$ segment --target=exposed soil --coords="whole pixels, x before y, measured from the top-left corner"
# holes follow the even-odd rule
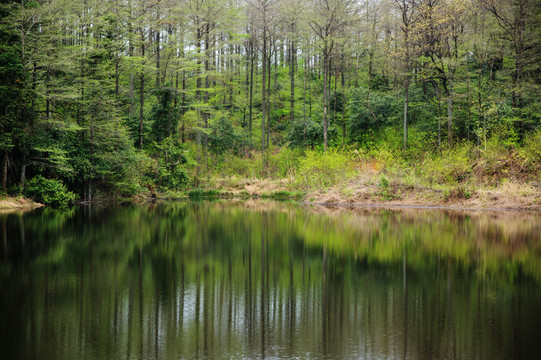
[[[44,206],[43,204],[35,202],[29,199],[20,197],[0,197],[0,213],[19,212],[31,210],[40,207]]]
[[[393,183],[383,189],[377,185],[371,185],[363,178],[357,178],[327,189],[307,192],[302,201],[311,204],[346,207],[358,206],[379,207],[447,208],[464,209],[524,210],[541,211],[541,188],[525,184],[510,183],[496,187],[487,187],[476,190],[461,187],[442,189],[416,186],[409,186]],[[292,181],[287,179],[271,180],[246,179],[234,181],[223,179],[215,182],[212,188],[221,190],[227,197],[244,196],[256,197],[278,191],[292,191]]]
[[[487,190],[469,191],[461,189],[441,190],[426,188],[398,188],[383,191],[377,187],[361,186],[354,190],[342,191],[333,188],[322,191],[312,192],[306,195],[305,200],[310,203],[326,205],[347,206],[419,207],[468,209],[488,209],[501,210],[508,209],[541,211],[541,192],[524,190],[524,191],[511,192],[506,189],[498,188]]]

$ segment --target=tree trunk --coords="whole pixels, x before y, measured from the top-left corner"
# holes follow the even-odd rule
[[[156,5],[156,12],[157,26],[155,39],[156,43],[156,89],[160,89],[160,30],[159,26],[160,16],[160,0],[157,0]]]
[[[346,107],[347,101],[346,96],[346,92],[345,85],[346,87],[345,77],[344,66],[342,69],[341,78],[343,98],[342,113],[342,128],[343,146],[345,146],[346,128],[346,117],[345,119],[346,111]]]
[[[266,149],[268,151],[270,147],[270,122],[271,118],[270,113],[271,106],[270,108],[271,80],[271,65],[270,61],[272,54],[272,52],[269,54],[267,67],[268,71],[267,97],[267,106],[266,104],[267,109],[266,114],[267,112],[266,125],[266,140],[267,144]],[[276,58],[276,47],[275,49],[275,60]]]
[[[252,132],[252,125],[253,103],[253,85],[254,65],[254,61],[253,44],[251,44],[250,47],[250,69],[249,90],[249,130],[250,138],[251,140]]]
[[[266,28],[264,28],[263,33],[263,38],[262,61],[262,119],[261,128],[262,134],[261,132],[262,144],[262,155],[265,151],[265,129],[266,107],[266,78],[267,70],[266,57],[267,49]]]
[[[185,70],[183,70],[182,73],[182,92],[181,111],[182,119],[181,136],[182,142],[184,145],[185,141],[185,122],[184,115],[186,111],[186,77]]]
[[[140,74],[140,105],[139,128],[139,148],[143,150],[143,133],[144,129],[143,125],[144,117],[144,96],[145,78],[143,69],[141,69]],[[145,50],[144,37],[144,33],[142,28],[141,31],[141,55],[144,63]]]
[[[328,79],[329,65],[329,58],[327,41],[325,39],[323,58],[324,62],[323,71],[323,133],[324,147],[324,151],[326,151],[328,146],[328,118],[327,120],[328,112],[328,82],[327,77]]]
[[[303,95],[303,145],[305,141],[306,129],[306,94],[307,86],[308,66],[308,60],[306,56],[305,57],[305,65],[304,74]]]
[[[26,180],[26,165],[27,167],[26,160],[26,154],[23,150],[22,159],[21,171],[20,180],[20,185],[21,191],[24,191]]]
[[[7,189],[7,185],[8,167],[8,162],[9,160],[8,153],[9,152],[5,151],[3,166],[2,179],[2,186],[5,192]]]
[[[447,108],[448,130],[448,145],[450,149],[452,146],[452,132],[453,110],[453,83],[452,79],[449,79],[448,92],[449,92],[447,102]]]
[[[407,128],[408,114],[409,92],[409,81],[410,83],[409,75],[406,75],[405,85],[404,92],[404,106],[403,127],[403,150],[406,151],[407,143]]]
[[[295,43],[292,39],[290,49],[291,53],[290,60],[290,122],[293,123],[295,116],[295,75],[296,55]]]

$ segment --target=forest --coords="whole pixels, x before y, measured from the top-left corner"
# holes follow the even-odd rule
[[[381,201],[401,199],[405,192],[438,189],[444,198],[455,197],[463,199],[479,196],[480,189],[506,189],[539,200],[541,181],[541,0],[113,0],[2,0],[0,7],[0,192],[14,196],[23,195],[47,204],[62,205],[73,202],[158,196],[171,198],[226,189],[240,189],[243,194],[301,194],[333,188],[338,197],[357,197],[361,183]]]

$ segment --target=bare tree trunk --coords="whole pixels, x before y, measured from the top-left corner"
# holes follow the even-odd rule
[[[303,95],[303,143],[304,143],[306,139],[305,134],[306,136],[306,94],[307,86],[308,66],[308,60],[305,54],[305,65],[304,74]]]
[[[5,151],[4,158],[3,166],[2,185],[4,191],[7,190],[7,185],[8,167],[8,162],[9,160],[8,153],[9,152]]]
[[[271,64],[270,60],[272,55],[272,52],[269,54],[267,67],[268,71],[267,97],[267,106],[266,104],[267,110],[266,129],[267,153],[270,147],[270,122],[271,118],[270,113],[271,106],[270,108],[271,80]],[[275,57],[276,55],[276,49],[274,49],[275,51]]]
[[[254,64],[254,54],[253,43],[251,43],[250,46],[250,69],[249,90],[249,130],[250,138],[251,140],[252,133],[253,103],[253,86]]]
[[[139,128],[139,148],[143,150],[143,136],[144,126],[143,128],[144,122],[144,96],[145,78],[143,69],[141,69],[140,74],[140,105]],[[145,30],[141,29],[141,55],[144,61],[145,52],[144,35],[144,31]]]
[[[27,167],[26,160],[26,154],[24,150],[23,149],[22,158],[21,172],[20,179],[20,185],[21,191],[23,191],[25,187],[26,177],[26,165]]]
[[[449,91],[447,102],[447,108],[448,130],[448,144],[449,148],[451,148],[453,143],[452,138],[452,133],[453,111],[453,83],[452,79],[449,79],[448,91]]]
[[[261,132],[262,142],[262,155],[265,151],[265,129],[266,107],[266,79],[267,69],[266,58],[267,48],[266,29],[264,26],[263,34],[263,38],[262,61],[262,119],[261,128],[262,134]]]
[[[325,40],[324,51],[323,58],[324,56],[323,77],[323,133],[324,147],[324,151],[326,151],[328,146],[328,118],[327,120],[328,112],[328,82],[327,77],[328,79],[329,65],[329,58],[327,40]]]
[[[345,85],[346,87],[344,67],[342,69],[341,78],[343,98],[342,117],[342,128],[343,146],[345,146],[346,128],[346,121],[345,117],[346,113],[346,107],[347,101],[346,96],[346,92]]]
[[[290,58],[290,120],[292,124],[294,122],[295,114],[295,73],[296,57],[296,53],[295,44],[294,40],[291,40],[290,53],[291,51]]]
[[[181,113],[183,117],[181,131],[181,136],[182,142],[184,145],[185,141],[185,122],[184,115],[186,111],[186,77],[185,70],[183,70],[182,73],[182,94],[181,109]]]
[[[409,92],[409,86],[410,80],[409,75],[406,75],[404,91],[404,106],[403,127],[403,150],[406,151],[407,143],[407,128],[408,114]]]

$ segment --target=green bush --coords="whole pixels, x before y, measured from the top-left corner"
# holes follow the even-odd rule
[[[367,134],[374,132],[376,133],[395,122],[399,115],[400,107],[395,97],[384,93],[371,92],[369,104],[367,103],[368,95],[368,89],[362,88],[358,88],[353,92],[349,102],[349,135],[353,141],[363,141],[367,140]]]
[[[77,195],[74,193],[68,190],[61,180],[47,179],[40,175],[38,175],[27,182],[26,194],[47,205],[62,207],[67,205],[77,199]]]
[[[525,139],[523,149],[521,149],[520,154],[524,160],[524,165],[526,166],[527,170],[537,172],[541,170],[541,129],[527,135]]]
[[[323,143],[323,126],[321,121],[316,121],[312,119],[307,119],[306,123],[302,120],[298,120],[291,124],[287,135],[287,139],[290,147],[311,147],[312,149]],[[333,126],[328,127],[328,141],[330,142],[338,136],[338,130]]]
[[[441,154],[437,154],[427,158],[425,162],[417,169],[418,175],[422,178],[426,178],[430,183],[449,184],[457,184],[465,181],[471,174],[473,165],[470,159],[471,148],[467,145],[457,145],[455,148],[443,150]]]
[[[350,164],[350,159],[344,154],[335,149],[331,149],[326,152],[312,151],[307,151],[305,157],[300,160],[299,168],[297,174],[297,184],[302,184],[304,188],[313,189],[317,188],[322,189],[336,184],[336,183],[354,175],[355,173],[354,169]]]

